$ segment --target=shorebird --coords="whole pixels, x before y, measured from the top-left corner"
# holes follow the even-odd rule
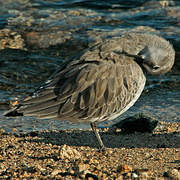
[[[84,51],[79,55],[64,64],[57,72],[54,77],[46,82],[44,86],[40,87],[33,95],[19,101],[15,107],[4,114],[6,116],[34,116],[38,118],[65,120],[77,123],[90,123],[101,149],[103,149],[104,145],[96,128],[96,122],[111,120],[119,116],[130,108],[136,101],[138,99],[144,88],[146,80],[146,72],[153,75],[159,75],[167,72],[173,67],[175,53],[171,44],[163,38],[156,35],[141,33],[135,33],[131,32],[119,37],[108,39]]]

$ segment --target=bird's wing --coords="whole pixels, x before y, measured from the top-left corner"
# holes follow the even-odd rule
[[[132,97],[132,91],[134,94],[138,91],[140,78],[136,75],[139,73],[142,77],[142,72],[139,66],[131,60],[131,63],[125,63],[124,60],[128,62],[128,57],[123,57],[121,63],[109,60],[99,61],[74,61],[66,66],[65,68],[57,73],[52,82],[51,82],[44,88],[38,92],[35,96],[30,98],[26,98],[23,102],[21,106],[18,110],[18,112],[28,116],[36,116],[39,118],[55,118],[67,120],[71,120],[76,122],[81,121],[95,120],[99,118],[103,119],[107,117],[111,114],[116,113],[120,111],[131,101]]]

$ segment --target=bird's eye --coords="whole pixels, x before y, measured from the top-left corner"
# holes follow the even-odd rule
[[[153,70],[157,70],[161,67],[157,65],[156,65],[154,67],[153,65]]]

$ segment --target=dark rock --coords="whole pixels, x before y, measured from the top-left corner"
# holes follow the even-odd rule
[[[34,132],[30,132],[29,135],[33,137],[38,136],[38,132],[32,131]]]
[[[85,177],[86,180],[87,178],[87,180],[91,178],[91,179],[96,180],[98,180],[98,177],[96,175],[89,173],[87,173]]]
[[[139,132],[143,133],[147,132],[152,133],[153,129],[154,130],[158,123],[158,121],[153,119],[153,118],[143,114],[138,114],[138,115],[131,117],[126,118],[125,120],[121,121],[118,123],[112,126],[118,128],[120,128],[121,129],[123,133],[130,133]]]
[[[180,180],[180,171],[177,170],[179,169],[173,169],[171,170],[170,170],[164,173],[163,176],[168,178],[169,179],[176,180]]]

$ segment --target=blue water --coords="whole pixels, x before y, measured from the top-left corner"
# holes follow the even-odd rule
[[[7,29],[20,35],[23,40],[24,45],[20,48],[9,46],[5,48],[0,44],[0,128],[10,131],[15,127],[20,131],[27,131],[47,129],[89,128],[89,125],[79,125],[56,121],[44,120],[38,120],[32,117],[24,118],[5,118],[2,113],[8,109],[8,103],[14,99],[24,97],[35,90],[49,78],[63,62],[99,40],[114,36],[118,36],[139,26],[145,26],[149,32],[158,34],[168,39],[174,46],[176,52],[180,52],[180,1],[142,0],[108,0],[110,1],[81,0],[15,0],[0,1],[0,31]],[[178,57],[174,67],[171,72],[162,77],[149,77],[145,91],[133,108],[122,116],[121,119],[131,114],[135,114],[139,112],[147,112],[161,120],[170,121],[179,121],[180,113],[179,114],[180,105],[180,71]],[[0,43],[5,39],[9,38],[16,42],[12,34],[0,36]],[[99,126],[109,126],[112,122],[105,122]],[[150,28],[157,29],[154,31]]]

